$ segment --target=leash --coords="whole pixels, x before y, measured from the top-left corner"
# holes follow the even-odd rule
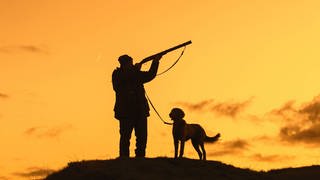
[[[156,113],[159,118],[164,124],[169,125],[173,125],[173,123],[170,123],[163,120],[163,119],[153,104],[151,100],[145,91],[145,94],[147,98],[148,101],[153,109]],[[184,48],[177,60],[167,69],[164,71],[158,74],[157,75],[157,76],[162,75],[167,72],[171,69],[176,65],[183,55],[186,48],[186,46],[184,46]]]
[[[149,97],[145,91],[145,94],[147,98],[148,102],[149,102],[153,109],[156,113],[159,118],[164,124],[169,125],[173,125],[173,123],[171,123],[164,121],[160,114],[159,113],[156,109]]]
[[[159,118],[164,124],[169,125],[173,125],[173,123],[170,123],[163,120],[163,119],[153,104],[151,100],[147,94],[145,91],[145,93],[146,97],[151,106]],[[162,75],[169,71],[171,69],[176,65],[183,55],[186,48],[186,46],[184,46],[184,48],[181,53],[177,60],[168,68],[164,71],[158,74],[157,75],[157,76]]]

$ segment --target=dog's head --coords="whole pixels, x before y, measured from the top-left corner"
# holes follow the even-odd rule
[[[178,108],[173,108],[170,113],[169,116],[173,121],[178,120],[184,119],[183,118],[185,115],[184,111],[182,109]]]

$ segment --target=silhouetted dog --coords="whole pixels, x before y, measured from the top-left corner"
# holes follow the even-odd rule
[[[205,132],[203,128],[198,124],[187,124],[185,120],[183,119],[185,115],[182,109],[178,108],[173,108],[169,114],[170,118],[174,121],[173,126],[173,130],[172,130],[174,141],[175,154],[174,157],[177,158],[178,154],[179,142],[180,140],[180,152],[179,157],[182,157],[184,152],[184,147],[185,141],[191,139],[193,147],[194,147],[197,152],[199,156],[200,160],[206,160],[206,152],[204,147],[204,143],[207,142],[211,143],[215,142],[219,139],[220,135],[220,133],[213,137],[208,137]],[[201,153],[199,146],[201,147],[202,151]]]

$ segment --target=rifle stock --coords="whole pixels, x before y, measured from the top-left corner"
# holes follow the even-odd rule
[[[154,59],[157,56],[161,55],[161,56],[166,54],[170,52],[180,48],[188,45],[192,43],[191,41],[191,40],[184,43],[178,45],[168,49],[156,54],[150,56],[143,59],[139,64],[142,64]]]

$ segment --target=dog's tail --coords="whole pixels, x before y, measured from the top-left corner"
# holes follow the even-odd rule
[[[216,142],[220,137],[220,133],[216,134],[214,137],[210,137],[206,136],[205,141],[205,142],[212,143]]]

